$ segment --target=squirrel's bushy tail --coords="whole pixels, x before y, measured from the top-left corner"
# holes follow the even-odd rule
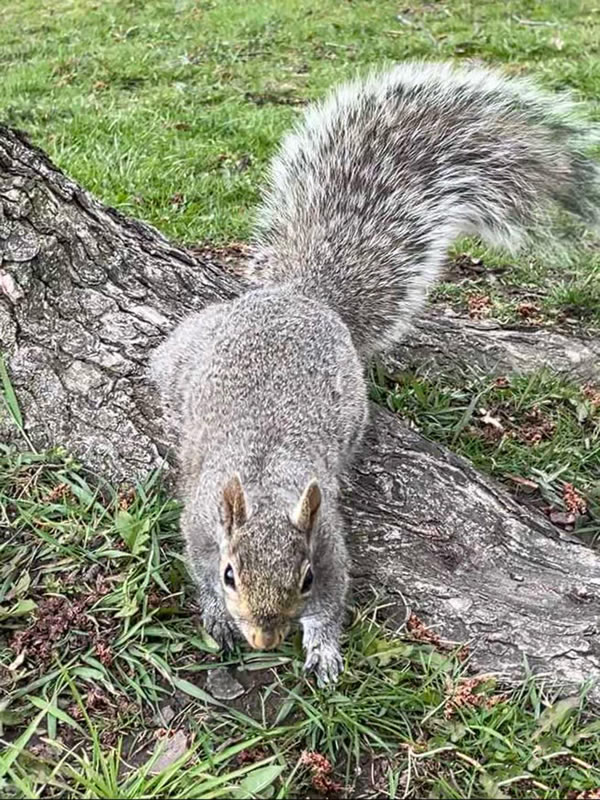
[[[309,109],[300,124],[284,141],[271,166],[270,179],[257,227],[254,275],[264,283],[286,283],[336,309],[348,325],[358,348],[366,356],[391,344],[403,334],[443,264],[449,244],[461,234],[478,234],[488,243],[516,250],[528,240],[556,242],[554,220],[561,211],[596,225],[600,215],[600,173],[597,165],[587,154],[594,128],[578,120],[577,107],[568,100],[541,92],[529,82],[483,68],[457,69],[447,64],[410,63],[339,88],[321,104]]]

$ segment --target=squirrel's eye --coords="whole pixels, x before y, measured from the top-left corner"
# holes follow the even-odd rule
[[[312,570],[309,566],[305,574],[301,590],[302,594],[308,593],[310,590],[313,583],[314,576]]]
[[[232,589],[235,589],[235,582],[233,570],[231,564],[228,564],[225,570],[224,575],[224,581],[225,585]]]

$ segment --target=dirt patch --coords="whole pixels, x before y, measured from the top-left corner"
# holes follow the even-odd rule
[[[96,612],[93,619],[88,613],[89,609],[110,589],[98,581],[96,586],[101,586],[103,590],[72,598],[57,596],[46,597],[39,603],[31,626],[15,633],[9,644],[17,656],[24,652],[26,659],[34,666],[44,670],[50,663],[56,650],[60,647],[62,659],[69,652],[76,652],[87,648],[91,640],[97,654],[104,663],[112,662],[111,644],[113,639],[113,632],[117,625],[109,613]]]
[[[236,277],[245,278],[247,275],[251,249],[247,244],[241,243],[232,243],[226,246],[202,245],[201,244],[188,247],[189,252],[202,259],[217,264]]]
[[[103,722],[99,736],[100,740],[105,746],[112,747],[116,745],[123,732],[123,721],[125,717],[141,714],[141,706],[130,700],[123,694],[107,693],[101,686],[94,684],[83,697],[83,709],[79,704],[72,703],[67,710],[74,720],[84,721],[84,708],[89,717],[93,717],[96,723]],[[73,731],[69,730],[63,734],[67,736],[73,736]]]
[[[264,719],[267,725],[273,724],[285,702],[286,698],[273,689],[266,697],[261,690],[268,686],[272,686],[274,679],[273,668],[254,670],[234,669],[233,674],[236,681],[244,687],[244,694],[224,702],[228,709],[234,709],[253,719],[260,721]],[[211,695],[210,687],[208,683],[208,670],[202,672],[188,673],[180,675],[189,682]],[[184,693],[177,692],[174,697],[177,709],[180,710],[189,703],[191,698]],[[207,661],[214,660],[216,669],[220,662],[218,657],[207,657]],[[286,719],[291,720],[294,714]]]
[[[478,281],[483,279],[487,276],[493,276],[501,274],[507,271],[508,266],[488,267],[484,262],[482,258],[474,257],[468,253],[464,252],[459,254],[455,257],[447,260],[446,264],[441,277],[442,281],[460,284],[466,281]]]
[[[286,699],[275,691],[271,691],[266,698],[261,690],[273,684],[274,675],[272,669],[249,672],[241,670],[236,670],[236,678],[245,688],[245,693],[228,704],[228,705],[241,711],[256,720],[263,720],[263,714],[268,725],[273,725]]]

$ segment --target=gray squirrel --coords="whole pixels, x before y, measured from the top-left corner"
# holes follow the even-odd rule
[[[296,620],[302,627],[307,669],[315,669],[320,683],[335,681],[343,665],[339,644],[348,584],[348,556],[338,502],[339,479],[360,443],[368,420],[366,366],[371,356],[390,347],[403,336],[444,263],[449,245],[461,234],[476,234],[488,243],[515,251],[526,242],[557,244],[552,220],[563,211],[592,225],[599,221],[600,170],[586,154],[591,127],[578,121],[575,107],[568,100],[541,92],[529,82],[483,68],[459,69],[447,64],[408,63],[337,88],[325,101],[310,108],[275,156],[257,225],[251,273],[258,286],[232,301],[212,305],[182,321],[152,356],[150,372],[177,432],[183,512],[181,525],[206,629],[222,646],[231,646],[239,631],[253,648],[276,648]]]

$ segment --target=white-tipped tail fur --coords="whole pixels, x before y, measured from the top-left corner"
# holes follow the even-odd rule
[[[592,226],[598,223],[600,204],[599,167],[586,154],[594,128],[578,120],[578,108],[570,100],[540,91],[530,82],[483,68],[459,69],[447,64],[410,63],[342,86],[320,104],[309,109],[294,131],[286,138],[272,164],[269,184],[258,219],[254,275],[262,283],[287,284],[335,309],[345,321],[363,358],[394,343],[405,331],[443,265],[448,247],[460,234],[477,234],[490,244],[516,250],[529,240],[554,242],[556,213],[566,212]]]

